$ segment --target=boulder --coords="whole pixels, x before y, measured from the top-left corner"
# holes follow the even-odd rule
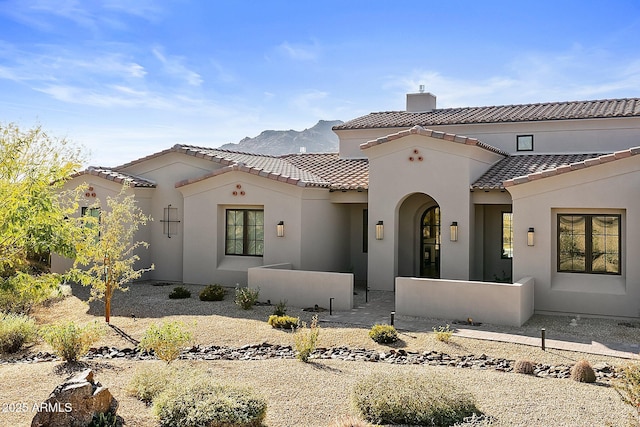
[[[57,386],[46,401],[33,409],[38,410],[31,423],[31,427],[85,427],[90,424],[95,414],[110,412],[116,414],[118,403],[106,387],[102,387],[100,383],[95,382],[92,370],[87,369]]]

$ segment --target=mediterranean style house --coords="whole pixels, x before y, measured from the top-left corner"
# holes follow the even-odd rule
[[[129,182],[141,208],[155,219],[139,235],[151,248],[140,253],[143,265],[156,264],[148,279],[200,284],[251,285],[250,272],[257,267],[284,265],[290,270],[351,273],[356,283],[366,283],[369,289],[396,291],[396,303],[428,306],[432,315],[442,306],[455,315],[474,314],[475,318],[518,305],[515,323],[520,325],[533,313],[575,313],[601,316],[640,317],[640,120],[640,99],[625,99],[437,109],[435,95],[422,91],[407,95],[407,110],[371,113],[332,128],[340,139],[339,154],[294,154],[275,157],[179,144],[168,149],[114,168],[91,167],[71,178],[66,186],[88,183],[87,204],[118,192],[123,182]],[[321,276],[304,284],[303,293],[326,286]],[[54,257],[52,268],[62,272],[71,261]],[[506,293],[517,285],[524,286],[514,301]],[[417,296],[432,283],[436,293]],[[403,288],[410,277],[413,288]],[[407,308],[407,314],[421,313]]]

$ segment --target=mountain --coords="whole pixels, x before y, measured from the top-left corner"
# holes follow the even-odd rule
[[[311,128],[301,131],[289,130],[285,131],[267,130],[264,131],[254,138],[246,137],[237,143],[227,143],[218,148],[229,150],[272,155],[279,155],[297,153],[301,152],[301,147],[305,148],[306,152],[321,152],[325,153],[338,151],[338,136],[332,131],[332,127],[344,123],[339,120],[329,121],[321,120]]]

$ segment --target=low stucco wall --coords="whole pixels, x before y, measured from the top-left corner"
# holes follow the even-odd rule
[[[470,317],[475,321],[501,325],[520,326],[532,316],[534,311],[534,279],[530,277],[524,278],[513,284],[435,279],[397,277],[396,282],[396,292],[395,301],[397,314],[402,315],[464,320]]]
[[[353,274],[328,272],[293,270],[291,264],[284,263],[257,267],[248,269],[248,287],[253,288],[260,288],[260,301],[270,300],[274,303],[286,300],[289,306],[302,307],[312,307],[316,305],[329,309],[329,299],[333,298],[333,310],[350,310],[353,306]]]

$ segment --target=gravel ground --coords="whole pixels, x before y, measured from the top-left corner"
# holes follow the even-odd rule
[[[425,366],[397,366],[378,363],[330,361],[317,361],[307,364],[292,360],[266,360],[262,361],[245,361],[175,362],[197,366],[208,371],[214,380],[247,384],[264,394],[268,400],[267,426],[329,426],[333,420],[352,413],[349,403],[349,393],[355,381],[370,372],[398,370],[409,372],[418,369],[445,376],[450,380],[464,385],[476,397],[480,411],[496,420],[490,425],[503,426],[628,426],[633,414],[629,407],[623,404],[614,389],[605,385],[579,384],[567,379],[544,379],[511,373]],[[180,320],[193,330],[197,344],[237,346],[263,342],[292,345],[292,333],[273,329],[265,323],[274,307],[257,306],[247,312],[233,305],[233,295],[228,295],[224,302],[201,302],[196,298],[201,286],[185,285],[193,292],[189,300],[170,300],[167,296],[174,286],[153,286],[149,284],[136,284],[126,293],[117,293],[112,303],[112,323],[138,340],[150,324],[166,320]],[[537,348],[513,344],[466,339],[454,336],[449,344],[438,342],[430,332],[405,332],[394,346],[379,346],[368,337],[368,328],[322,323],[318,345],[322,347],[342,346],[386,350],[392,347],[413,351],[437,350],[451,354],[483,354],[511,359],[527,358],[539,363],[568,364],[586,357],[591,363],[606,362],[619,367],[626,364],[626,360],[560,351],[542,351]],[[48,363],[0,365],[0,409],[7,409],[10,403],[42,401],[68,375],[60,370],[60,363]],[[152,426],[156,424],[150,409],[123,391],[133,372],[146,364],[159,362],[137,362],[115,360],[107,362],[91,362],[98,380],[108,387],[120,402],[119,412],[129,426]],[[491,327],[491,330],[519,333],[538,333],[541,325],[557,324],[557,332],[604,342],[630,340],[637,343],[640,329],[618,325],[617,321],[594,319],[580,319],[578,327],[570,327],[567,317],[536,316],[521,329]],[[99,303],[86,304],[87,289],[74,289],[74,296],[37,311],[35,315],[40,324],[71,319],[81,322],[102,320],[103,306]],[[6,411],[0,412],[0,425],[14,426],[29,425],[33,414]],[[120,347],[132,345],[111,331],[99,344]],[[313,314],[291,307],[289,313],[309,321]],[[44,344],[39,344],[28,351],[51,350]]]

